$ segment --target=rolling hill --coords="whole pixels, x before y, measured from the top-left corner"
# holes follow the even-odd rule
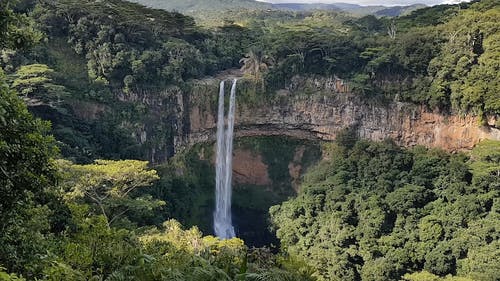
[[[332,10],[341,11],[358,16],[370,15],[383,16],[396,16],[403,15],[420,8],[425,7],[425,5],[419,4],[407,6],[396,6],[392,7],[382,6],[364,6],[353,4],[344,3],[324,4],[315,4],[293,3],[293,0],[291,3],[273,4],[255,1],[256,0],[129,0],[146,6],[161,9],[172,11],[177,11],[189,14],[194,14],[200,11],[217,11],[243,9],[252,10],[267,10],[271,9],[278,10],[293,11]]]
[[[344,3],[324,4],[285,3],[281,4],[273,4],[273,7],[277,9],[299,11],[322,10],[334,10],[341,11],[355,15],[361,16],[368,15],[372,14],[378,16],[397,16],[407,14],[417,9],[422,8],[427,6],[421,4],[417,4],[408,6],[395,6],[391,7],[383,6],[364,6],[353,4]]]

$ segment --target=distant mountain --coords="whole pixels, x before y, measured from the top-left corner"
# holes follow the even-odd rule
[[[374,13],[375,16],[381,16],[394,17],[398,16],[407,15],[416,10],[429,7],[423,4],[413,4],[415,5],[405,6],[399,6],[387,7]]]
[[[407,6],[395,6],[391,7],[383,6],[363,6],[354,4],[344,3],[322,4],[315,4],[293,3],[283,3],[281,4],[273,4],[273,8],[286,10],[299,11],[322,10],[332,10],[343,11],[352,14],[361,16],[370,14],[378,16],[387,16],[391,17],[396,16],[409,14],[410,12],[427,6],[422,4],[418,4]]]
[[[278,9],[284,10],[299,11],[320,10],[340,10],[338,11],[344,10],[344,8],[335,4],[325,4],[317,3],[313,4],[299,3],[283,3],[279,4],[272,4],[273,8]],[[355,6],[359,7],[361,6],[356,5],[352,5]]]
[[[142,4],[150,7],[172,11],[177,11],[190,14],[196,14],[196,12],[234,10],[238,9],[265,10],[271,9],[278,10],[300,11],[323,10],[332,10],[341,11],[360,16],[368,15],[385,16],[396,16],[408,14],[412,11],[427,6],[420,4],[405,6],[397,6],[393,7],[381,6],[363,6],[355,4],[344,3],[324,4],[313,4],[293,3],[273,4],[255,1],[256,0],[128,0],[130,1]]]

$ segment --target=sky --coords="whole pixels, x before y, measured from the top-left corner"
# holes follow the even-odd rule
[[[459,0],[258,0],[256,1],[275,3],[347,3],[363,5],[379,5],[390,6],[401,5],[418,4],[416,3],[430,5],[456,3],[461,1]]]

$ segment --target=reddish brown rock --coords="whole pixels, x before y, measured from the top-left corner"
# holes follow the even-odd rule
[[[248,150],[238,149],[233,150],[233,179],[235,183],[240,184],[248,184],[264,186],[271,185],[271,181],[268,174],[268,166],[264,163],[261,155],[255,154]]]
[[[478,118],[470,115],[465,116],[441,114],[413,104],[398,102],[393,102],[383,105],[369,102],[353,94],[335,92],[325,86],[316,93],[307,95],[301,94],[299,90],[281,90],[278,98],[268,102],[262,102],[257,105],[238,105],[236,112],[236,118],[235,133],[237,137],[246,136],[283,135],[307,139],[334,140],[338,132],[347,127],[355,127],[359,136],[363,138],[378,141],[388,138],[392,139],[401,146],[409,147],[417,145],[423,145],[429,147],[439,147],[449,151],[454,151],[470,149],[481,140],[486,139],[500,140],[500,130],[493,126],[480,126]],[[190,107],[189,117],[190,129],[175,140],[178,148],[189,146],[195,143],[214,140],[216,124],[214,117],[217,113],[207,109],[207,105],[193,103]],[[495,123],[496,117],[491,117],[487,123]],[[311,85],[322,84],[317,81]]]

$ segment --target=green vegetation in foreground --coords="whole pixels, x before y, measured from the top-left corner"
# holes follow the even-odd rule
[[[309,265],[317,269],[319,280],[436,280],[497,280],[500,269],[500,183],[498,175],[500,168],[498,141],[484,141],[473,150],[470,158],[463,154],[451,155],[439,150],[422,148],[402,149],[389,142],[378,143],[359,141],[355,144],[347,138],[338,144],[328,145],[325,149],[325,160],[307,174],[297,197],[270,209],[271,217],[283,250],[291,255],[303,257]]]
[[[155,225],[148,223],[155,211],[164,206],[165,202],[140,193],[158,179],[156,171],[147,168],[147,162],[134,160],[101,160],[85,165],[78,165],[66,160],[56,161],[58,154],[55,140],[48,134],[49,124],[33,117],[17,92],[10,88],[1,70],[0,73],[0,187],[2,194],[0,205],[0,281],[39,280],[67,280],[71,281],[98,280],[272,280],[313,280],[310,269],[306,265],[288,257],[275,256],[264,250],[249,250],[240,239],[222,240],[212,237],[204,237],[196,227],[184,231],[178,222],[171,220]],[[11,16],[3,1],[0,7],[1,15],[10,15],[0,20],[0,30],[9,33],[18,19]],[[23,73],[47,74],[47,67],[37,66],[30,71],[23,69]],[[50,79],[37,79],[37,83],[49,83]],[[1,33],[1,40],[12,40]]]
[[[325,160],[308,173],[297,197],[270,209],[273,225],[282,244],[282,252],[276,256],[266,249],[248,249],[240,239],[222,240],[203,235],[196,227],[185,230],[174,220],[164,219],[164,211],[170,204],[187,202],[182,212],[203,213],[195,201],[182,201],[214,178],[200,175],[211,166],[205,163],[190,166],[198,174],[186,185],[180,171],[174,166],[165,173],[150,169],[147,162],[134,160],[92,160],[104,156],[117,159],[145,157],[129,138],[137,122],[154,123],[147,104],[133,99],[141,88],[146,100],[160,97],[162,102],[172,102],[155,89],[177,89],[182,93],[192,79],[237,65],[255,35],[262,40],[247,53],[247,75],[266,90],[286,85],[294,75],[338,75],[351,81],[355,93],[369,97],[389,97],[441,108],[475,113],[480,116],[498,113],[498,4],[492,0],[477,1],[471,4],[424,9],[391,22],[368,17],[343,21],[334,13],[314,13],[298,22],[296,18],[289,23],[274,21],[264,29],[255,24],[246,26],[230,25],[213,32],[197,27],[192,19],[180,14],[148,9],[121,1],[41,1],[34,7],[32,1],[23,1],[21,7],[4,0],[0,4],[0,41],[2,70],[0,76],[0,280],[152,280],[298,280],[497,280],[500,271],[499,144],[493,141],[482,142],[469,156],[421,148],[401,149],[391,143],[355,142],[347,134],[325,149]],[[23,99],[41,116],[51,116],[62,121],[54,127],[55,132],[74,140],[73,145],[59,144],[49,135],[49,123],[32,117]],[[70,110],[74,102],[105,107],[101,116],[77,119]],[[146,145],[165,142],[173,136],[171,115],[165,114],[163,122],[172,126],[154,128],[161,136]],[[171,191],[186,192],[185,197],[155,196],[152,184],[166,181]],[[58,146],[75,160],[84,164],[59,159]],[[264,141],[267,161],[275,159],[268,142]],[[278,165],[270,177],[278,180],[283,167]],[[35,28],[35,17],[50,43]],[[76,56],[75,69],[63,60]],[[117,102],[117,96],[127,97],[128,101]],[[60,49],[53,42],[62,42]]]
[[[249,250],[240,239],[222,240],[209,236],[204,237],[196,227],[184,231],[178,222],[169,220],[160,225],[148,224],[165,202],[153,198],[142,190],[150,188],[151,184],[159,179],[155,170],[147,169],[147,162],[132,160],[113,161],[109,160],[100,160],[88,165],[77,165],[66,160],[54,161],[57,156],[54,139],[47,135],[48,124],[32,117],[17,93],[8,88],[1,73],[0,80],[0,179],[2,195],[0,210],[0,275],[1,281],[20,280],[186,280],[314,280],[308,266],[288,257],[275,256],[265,249]]]

